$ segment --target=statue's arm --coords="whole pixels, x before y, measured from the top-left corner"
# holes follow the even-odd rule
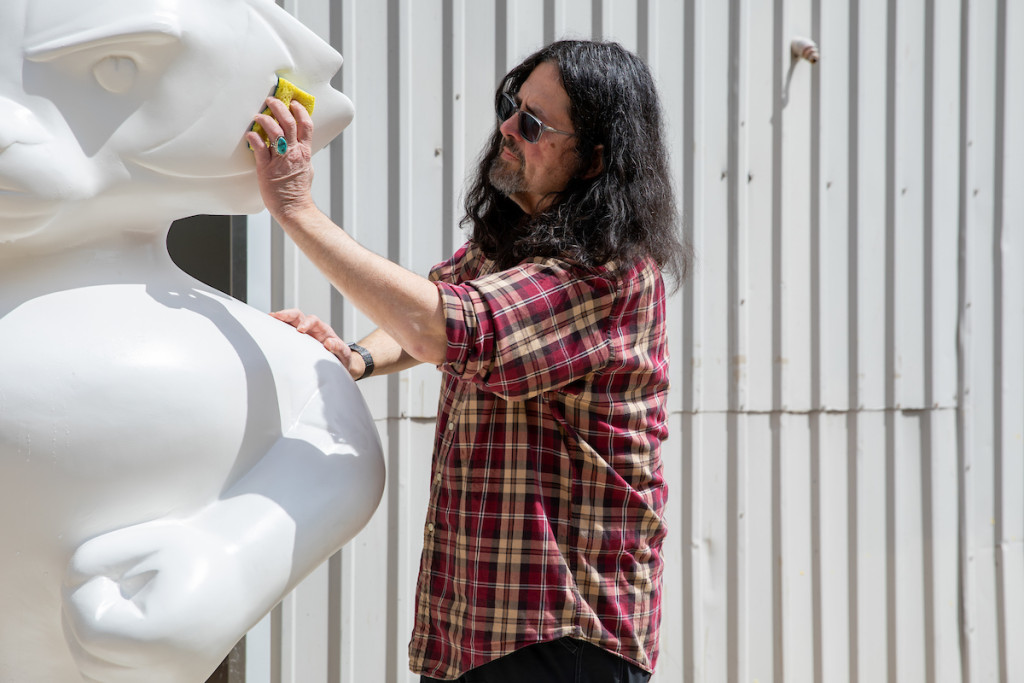
[[[383,489],[384,468],[375,429],[361,400],[353,408],[361,412],[356,420],[337,416],[338,406],[344,406],[352,383],[329,383],[308,402],[298,418],[256,465],[216,500],[189,517],[162,519],[106,533],[83,544],[72,558],[64,589],[65,632],[83,674],[94,680],[115,683],[139,680],[139,669],[146,669],[146,681],[204,680],[236,641],[312,570],[359,531],[373,513]]]

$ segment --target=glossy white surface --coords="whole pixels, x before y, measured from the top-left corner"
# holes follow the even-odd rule
[[[61,0],[4,0],[0,14],[0,156],[0,682],[70,683],[74,681],[202,683],[239,638],[308,573],[357,533],[373,513],[383,489],[384,469],[377,432],[361,395],[331,354],[293,329],[188,277],[169,260],[164,242],[172,220],[200,213],[248,213],[261,209],[252,162],[242,136],[280,74],[316,96],[317,148],[322,147],[351,121],[352,105],[328,83],[341,64],[340,55],[269,0],[109,0],[85,4]]]

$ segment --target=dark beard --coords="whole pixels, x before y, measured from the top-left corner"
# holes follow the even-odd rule
[[[500,192],[508,196],[525,191],[525,182],[524,171],[521,157],[514,148],[508,145],[502,145],[508,148],[520,161],[516,164],[498,154],[492,162],[488,173],[488,177],[493,187]]]

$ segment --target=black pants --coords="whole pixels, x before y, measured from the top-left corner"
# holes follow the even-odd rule
[[[554,641],[528,646],[470,671],[456,679],[456,683],[645,683],[650,679],[650,674],[621,658],[589,643],[571,638],[565,637]],[[442,683],[437,679],[421,676],[420,683]]]

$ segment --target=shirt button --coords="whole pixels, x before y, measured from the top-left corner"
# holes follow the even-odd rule
[[[428,535],[432,535],[434,531],[434,524],[429,522],[426,526],[426,530]]]
[[[442,475],[440,473],[436,473],[438,474],[435,474],[434,481],[433,479],[435,485],[439,485],[440,484],[442,479]]]
[[[453,422],[449,422],[447,425],[447,430],[450,431],[454,430],[455,426]]]

